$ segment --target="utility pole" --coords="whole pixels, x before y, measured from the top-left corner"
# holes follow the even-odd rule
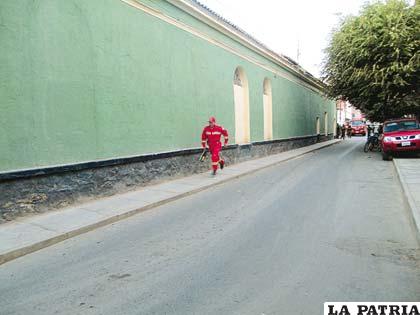
[[[299,37],[298,35],[297,46],[297,55],[296,59],[298,60],[296,60],[299,64],[300,54],[300,42]]]

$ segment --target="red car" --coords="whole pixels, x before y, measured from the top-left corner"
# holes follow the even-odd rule
[[[366,134],[366,125],[364,121],[362,120],[352,120],[351,123],[351,127],[352,135],[360,135],[365,136]]]
[[[382,156],[384,160],[391,160],[395,153],[402,152],[420,152],[420,128],[419,123],[416,119],[412,118],[406,118],[402,119],[398,119],[385,121],[383,126],[383,133],[381,140]]]

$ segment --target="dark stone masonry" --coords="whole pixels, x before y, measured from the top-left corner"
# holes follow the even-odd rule
[[[80,164],[17,172],[0,174],[0,223],[6,222],[23,215],[54,210],[88,201],[94,199],[137,189],[144,186],[209,170],[208,160],[201,164],[198,159],[202,151],[197,149],[174,152]],[[261,142],[244,145],[231,145],[224,149],[222,153],[228,165],[256,158],[270,155],[313,144],[320,141],[325,141],[332,138],[332,136],[310,136]]]

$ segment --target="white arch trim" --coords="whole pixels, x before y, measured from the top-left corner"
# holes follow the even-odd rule
[[[316,117],[316,134],[319,135],[320,133],[320,117]]]
[[[245,72],[242,67],[237,67],[234,72],[233,89],[234,95],[235,117],[235,139],[236,143],[241,144],[250,143],[250,125],[249,102],[249,93],[248,80]]]
[[[264,125],[264,140],[272,140],[273,138],[273,126],[272,105],[272,88],[271,81],[267,78],[265,78],[263,84],[263,103]]]
[[[324,115],[324,132],[325,136],[328,136],[328,112],[325,112]]]

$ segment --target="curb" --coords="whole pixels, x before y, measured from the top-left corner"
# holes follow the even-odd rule
[[[55,236],[21,248],[15,249],[9,252],[0,255],[0,265],[34,252],[66,240],[77,236],[111,224],[152,209],[203,191],[213,187],[221,185],[233,180],[247,176],[282,163],[288,161],[298,158],[312,152],[314,152],[341,142],[340,140],[337,140],[314,149],[288,157],[274,163],[244,172],[223,180],[199,188],[193,189],[187,192],[179,194],[175,196],[163,199],[154,203],[129,211],[125,213],[116,215],[86,226]]]
[[[413,225],[416,234],[416,238],[419,245],[420,245],[420,210],[417,206],[411,194],[407,185],[404,180],[400,170],[396,161],[393,158],[393,164],[396,170],[404,195],[405,198],[410,209],[410,218],[409,216],[410,221]]]

